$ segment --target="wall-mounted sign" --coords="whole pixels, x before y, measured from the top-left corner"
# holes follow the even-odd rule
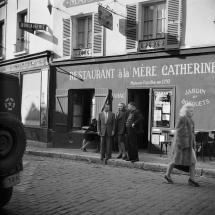
[[[29,23],[27,22],[19,22],[19,28],[22,29],[32,32],[36,31],[37,30],[41,30],[46,31],[47,27],[47,25],[45,24]]]
[[[111,30],[113,30],[113,16],[111,12],[107,9],[104,7],[100,5],[98,7],[98,20],[100,25]]]
[[[66,0],[63,2],[63,6],[67,8],[68,8],[81,5],[92,3],[97,2],[102,0]]]
[[[6,4],[6,0],[0,0],[0,8],[4,6]]]

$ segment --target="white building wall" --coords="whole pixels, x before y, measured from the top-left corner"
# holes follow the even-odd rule
[[[47,6],[48,0],[8,0],[7,9],[7,16],[5,13],[5,7],[0,8],[0,21],[5,15],[7,20],[6,39],[6,59],[14,58],[14,44],[16,43],[17,13],[26,9],[28,10],[28,22],[46,24],[50,27],[48,32],[39,32],[35,34],[28,33],[29,45],[29,54],[40,52],[46,50],[50,50],[56,53],[55,57],[60,59],[62,56],[62,37],[63,35],[62,30],[63,18],[67,18],[71,16],[88,13],[98,13],[98,2],[67,8],[63,4],[64,0],[49,0],[55,8],[52,9],[52,14],[49,13]],[[213,46],[215,45],[215,0],[182,0],[186,2],[186,22],[184,23],[185,27],[185,33],[182,48]],[[119,0],[116,2],[108,0],[100,1],[102,5],[107,6],[118,14],[113,14],[114,23],[113,30],[105,29],[105,38],[104,42],[105,56],[126,54],[126,38],[124,33],[125,29],[125,25],[126,9],[126,5],[141,2],[151,2],[147,0],[139,1],[141,0]],[[155,3],[155,0],[150,1]]]
[[[186,16],[186,26],[185,43],[185,47],[189,48],[190,47],[212,46],[214,46],[215,44],[215,0],[187,0],[186,3],[187,3],[186,8],[187,9]]]
[[[54,39],[53,35],[51,31],[53,28],[52,19],[52,15],[50,15],[47,6],[47,1],[41,0],[18,0],[16,1],[12,0],[8,0],[7,7],[7,14],[6,21],[7,19],[6,42],[6,59],[11,59],[16,57],[14,54],[16,41],[17,25],[17,13],[27,10],[27,22],[33,23],[44,24],[48,24],[50,32],[39,31],[37,34],[27,33],[27,38],[29,43],[29,47],[28,54],[31,54],[47,50],[52,50],[53,44]],[[19,55],[16,56],[19,57]]]

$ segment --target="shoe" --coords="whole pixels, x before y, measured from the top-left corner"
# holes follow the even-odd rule
[[[86,148],[83,148],[83,152],[87,152]]]
[[[131,160],[132,163],[137,162],[140,160],[138,159],[135,159]]]
[[[198,183],[195,181],[189,178],[188,183],[190,185],[195,187],[199,187],[200,186],[199,183]]]
[[[117,160],[118,159],[122,158],[122,154],[120,154],[117,156]]]
[[[166,175],[164,177],[168,183],[173,184],[174,183],[172,179]]]
[[[127,160],[127,156],[126,155],[122,157],[123,160]]]
[[[132,161],[128,158],[126,158],[125,161]]]

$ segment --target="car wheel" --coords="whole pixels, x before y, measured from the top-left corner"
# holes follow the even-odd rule
[[[13,191],[13,187],[9,187],[11,188],[0,188],[0,208],[6,205],[10,200],[12,196]]]
[[[16,167],[17,165],[21,161],[25,150],[26,144],[26,139],[24,131],[24,128],[21,122],[10,114],[8,113],[0,113],[0,175],[2,175],[6,174]]]

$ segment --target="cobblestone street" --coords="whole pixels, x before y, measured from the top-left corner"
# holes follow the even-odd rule
[[[39,157],[26,155],[24,159],[24,171],[22,175],[22,182],[14,188],[13,197],[11,201],[0,213],[2,215],[33,215],[66,214],[77,215],[81,214],[122,215],[126,214],[135,215],[150,214],[154,215],[159,214],[191,214],[195,215],[200,214],[213,215],[215,210],[215,181],[213,178],[199,177],[197,179],[201,186],[198,188],[188,186],[187,181],[188,177],[184,175],[173,175],[175,185],[167,184],[163,178],[163,173],[157,173],[135,169],[121,168],[100,164],[92,164],[81,162],[60,159]]]

